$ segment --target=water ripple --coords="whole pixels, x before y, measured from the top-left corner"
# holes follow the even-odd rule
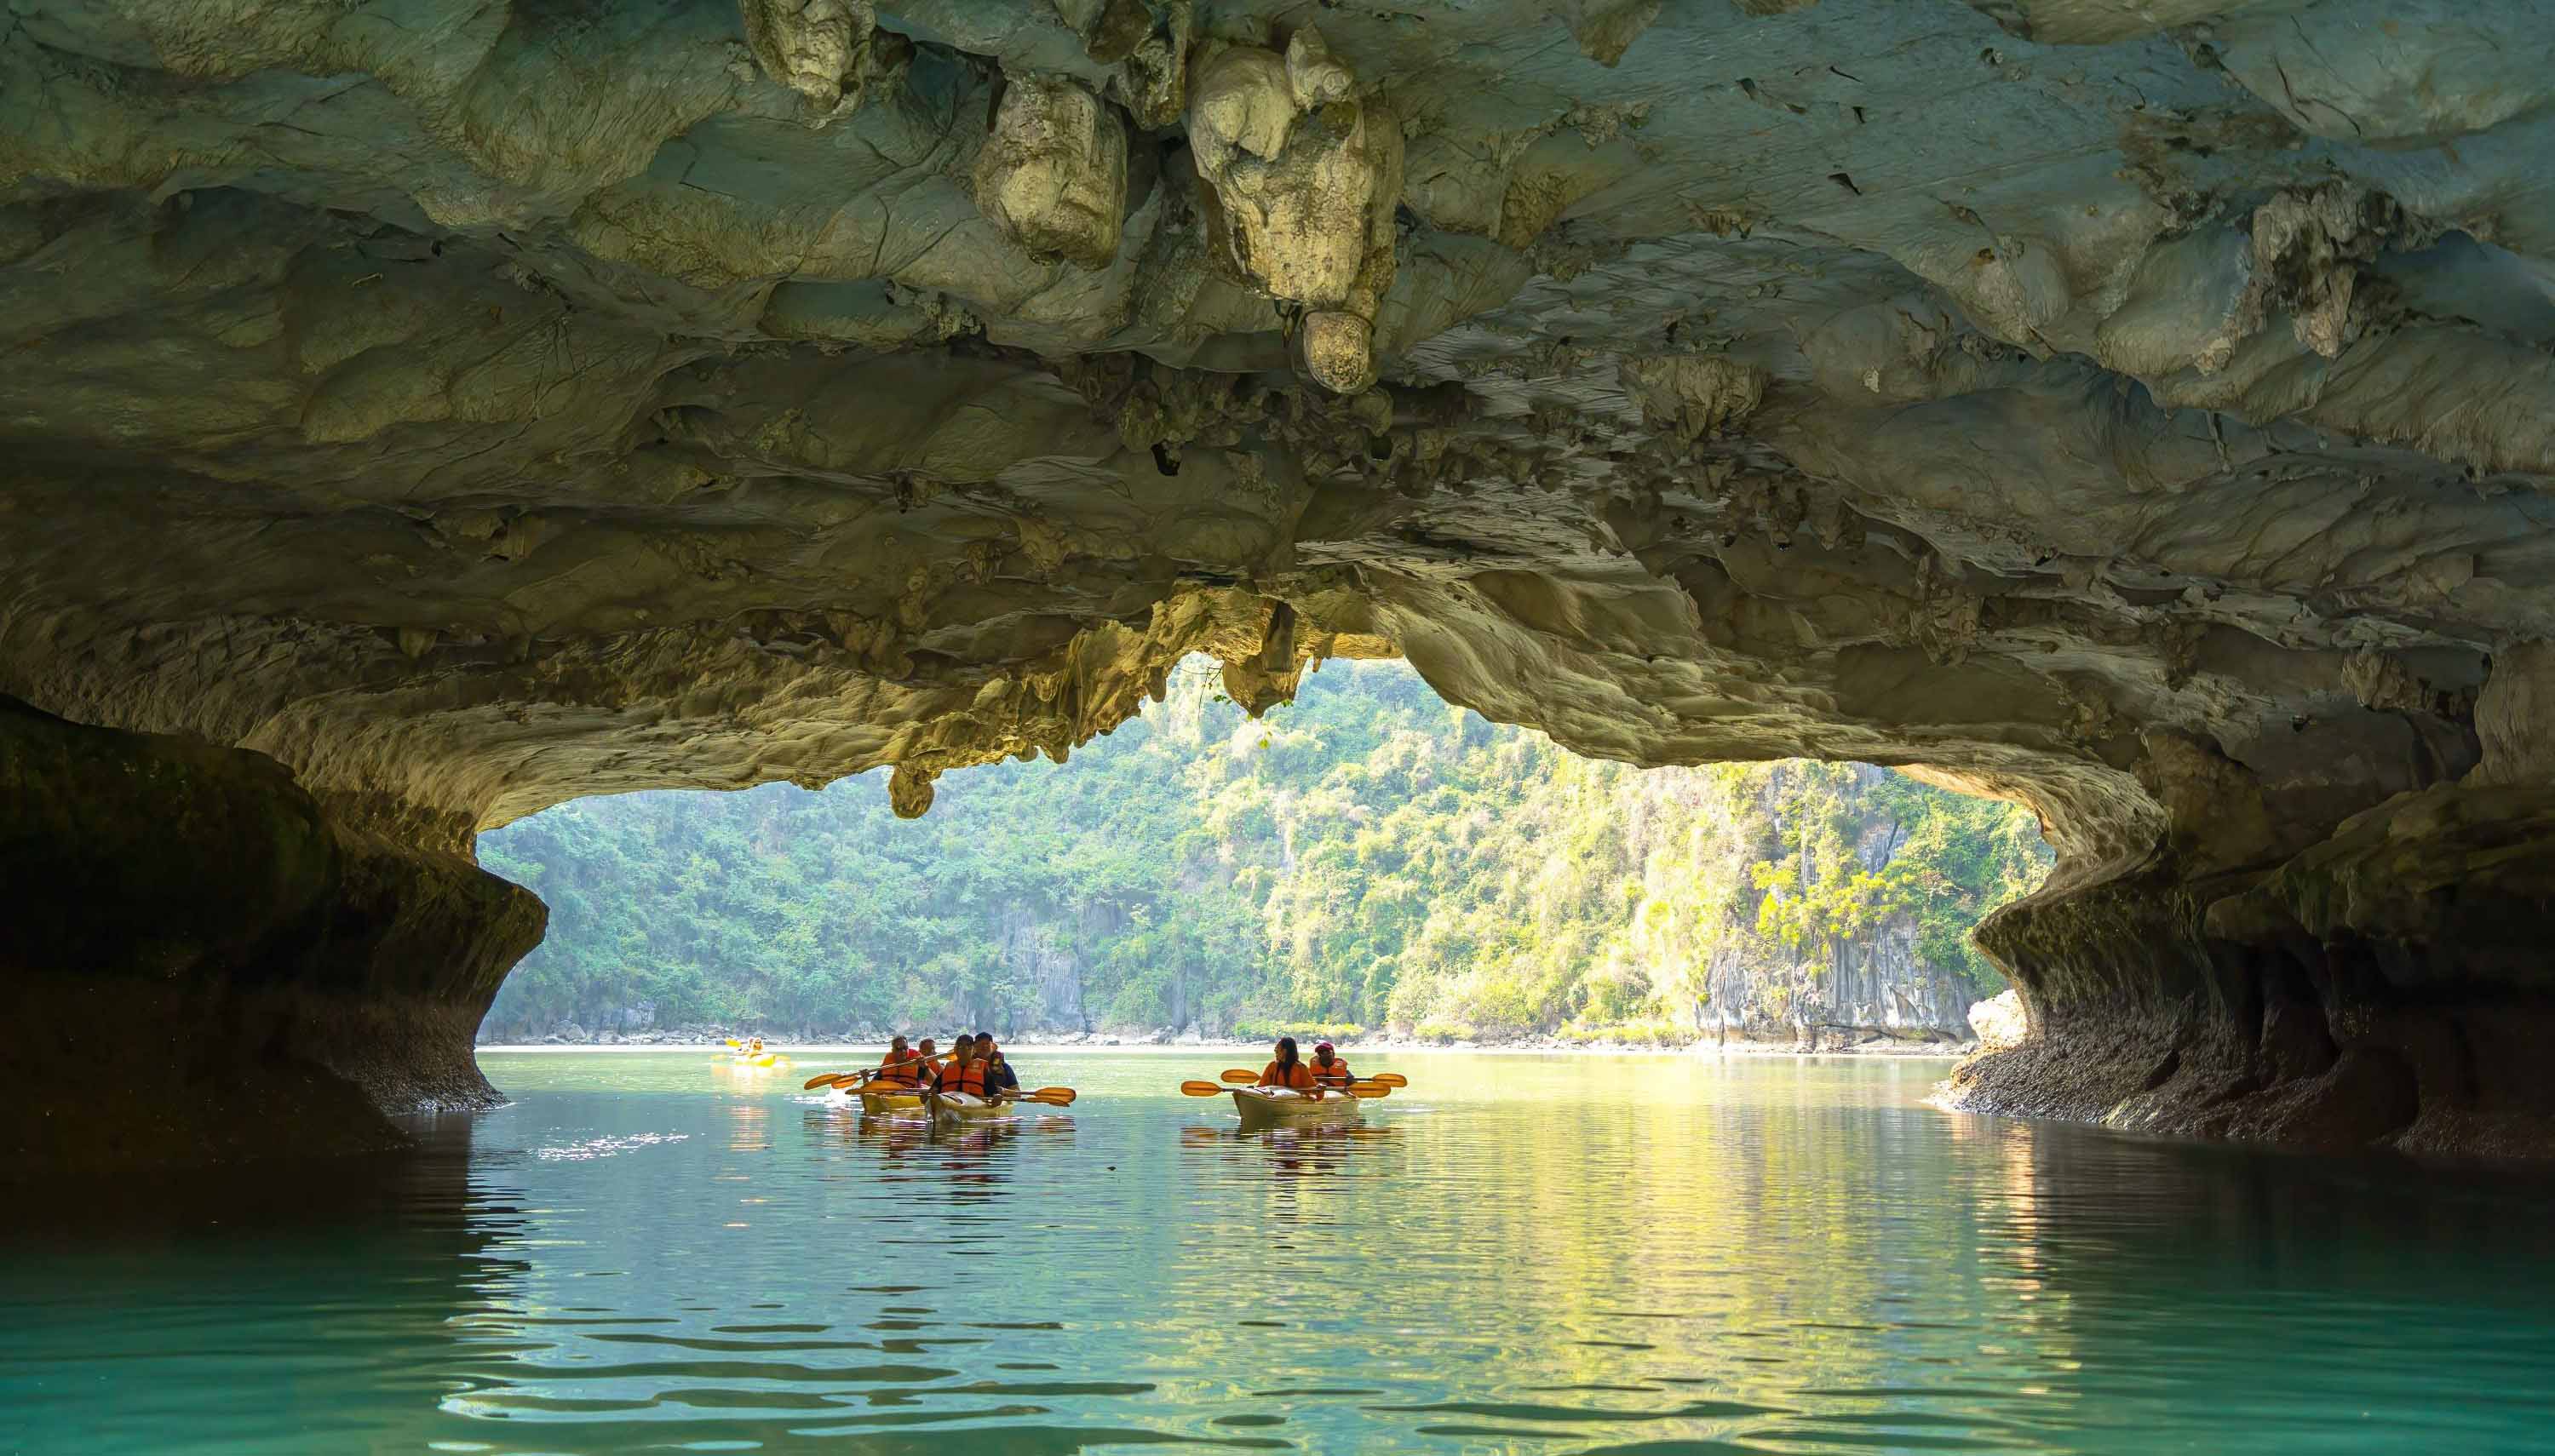
[[[0,1449],[108,1455],[426,1450],[521,1456],[660,1450],[1063,1456],[1109,1447],[1623,1456],[1860,1456],[1879,1451],[2490,1453],[2550,1449],[2555,1339],[2545,1178],[2211,1150],[1945,1114],[1920,1106],[1934,1070],[1897,1064],[1435,1055],[1393,1058],[1427,1094],[1377,1103],[1362,1129],[1241,1135],[1226,1101],[1178,1097],[1179,1057],[1039,1054],[1039,1078],[1083,1089],[1072,1117],[992,1125],[955,1137],[703,1074],[692,1056],[489,1057],[516,1101],[408,1158],[181,1188],[158,1183],[24,1208],[0,1255]]]

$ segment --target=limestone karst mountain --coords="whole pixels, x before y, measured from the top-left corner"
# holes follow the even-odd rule
[[[1239,700],[1275,702],[1313,658],[1402,655],[1446,697],[1597,755],[1657,764],[1801,755],[1900,766],[2035,807],[2062,856],[2050,885],[1983,932],[2023,988],[2033,1036],[1962,1075],[1971,1103],[2233,1136],[2522,1152],[2551,1145],[2548,716],[2555,281],[2555,20],[2531,0],[1511,0],[1314,8],[1250,0],[667,0],[637,4],[70,0],[15,8],[0,54],[0,691],[27,705],[0,715],[0,966],[17,1020],[60,1030],[11,1047],[5,1091],[84,1073],[135,1101],[52,1120],[5,1098],[24,1162],[196,1155],[202,1139],[345,1147],[388,1134],[368,1108],[484,1099],[466,1032],[542,915],[468,862],[473,833],[582,792],[827,779],[894,763],[900,807],[922,812],[942,772],[1076,744],[1124,719],[1184,653],[1213,653]]]
[[[1254,722],[1213,690],[1214,666],[1202,659],[1173,672],[1165,699],[1058,765],[1010,762],[951,776],[923,821],[895,824],[882,772],[843,780],[814,794],[779,784],[740,793],[653,792],[580,799],[479,837],[480,864],[540,895],[551,910],[546,938],[510,975],[477,1031],[481,1044],[632,1036],[722,1038],[732,1029],[830,1043],[987,1027],[1013,1042],[1082,1037],[1400,1037],[1442,1042],[1945,1046],[1970,1039],[1970,1005],[2007,987],[1969,938],[1983,914],[2038,886],[2050,860],[2029,812],[1866,766],[1787,762],[1642,770],[1566,754],[1540,735],[1449,709],[1400,663],[1334,663],[1304,677],[1292,702]]]

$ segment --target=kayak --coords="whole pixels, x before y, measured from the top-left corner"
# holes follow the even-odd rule
[[[785,1055],[767,1052],[759,1054],[735,1054],[727,1056],[712,1056],[712,1065],[723,1065],[746,1071],[770,1070],[791,1065],[791,1058]]]
[[[861,1104],[864,1115],[877,1116],[915,1111],[921,1107],[921,1093],[917,1090],[898,1087],[872,1082],[853,1094]]]
[[[1232,1094],[1245,1132],[1273,1127],[1347,1126],[1363,1121],[1358,1098],[1337,1092],[1316,1098],[1295,1090],[1268,1087],[1235,1087]]]
[[[942,1094],[926,1094],[917,1101],[927,1107],[935,1129],[948,1130],[972,1124],[1014,1117],[1013,1108],[1008,1103],[993,1102],[965,1093]]]

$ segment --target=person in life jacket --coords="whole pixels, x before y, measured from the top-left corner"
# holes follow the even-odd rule
[[[920,1087],[930,1079],[936,1058],[936,1043],[931,1037],[924,1037],[906,1061],[897,1065],[896,1069],[882,1073],[877,1080],[882,1083],[909,1088]]]
[[[967,1094],[981,1099],[987,1096],[986,1065],[975,1057],[975,1044],[970,1037],[962,1036],[954,1040],[950,1060],[939,1069],[932,1082],[932,1090],[940,1095]]]
[[[1291,1036],[1279,1038],[1276,1044],[1274,1060],[1265,1067],[1256,1085],[1303,1091],[1318,1096],[1319,1092],[1312,1070],[1299,1059],[1295,1041]]]
[[[985,1064],[985,1079],[989,1091],[999,1094],[1017,1092],[1020,1084],[1016,1071],[997,1047],[991,1031],[979,1031],[974,1036],[974,1052],[976,1059]]]
[[[1325,1087],[1340,1087],[1346,1085],[1354,1079],[1345,1061],[1337,1057],[1333,1043],[1327,1040],[1317,1043],[1310,1066],[1314,1080]]]
[[[873,1080],[880,1085],[912,1085],[918,1077],[917,1054],[910,1048],[906,1036],[899,1034],[892,1037],[891,1045],[879,1064],[881,1071]]]

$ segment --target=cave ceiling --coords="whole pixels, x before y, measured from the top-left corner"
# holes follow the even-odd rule
[[[2195,864],[2267,863],[2386,795],[2471,775],[2492,745],[2476,724],[2496,656],[2551,633],[2555,582],[2555,22],[2538,3],[2233,0],[1428,0],[1316,6],[1149,0],[668,0],[656,3],[17,2],[0,45],[0,691],[68,718],[263,750],[346,812],[445,842],[586,791],[829,779],[893,762],[900,808],[920,811],[937,772],[1075,744],[1122,721],[1183,654],[1215,653],[1237,697],[1266,706],[1324,657],[1405,655],[1447,697],[1591,753],[1651,764],[1803,754],[1894,764],[2032,802],[2075,861],[2117,858],[2180,833]]]

